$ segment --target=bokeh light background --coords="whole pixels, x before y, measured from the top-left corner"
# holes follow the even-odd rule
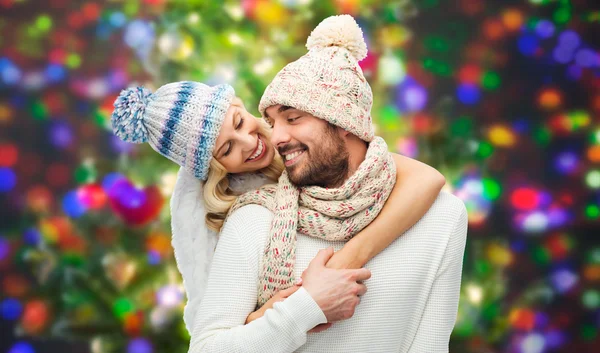
[[[360,63],[375,93],[373,115],[377,130],[393,150],[435,166],[447,176],[447,188],[467,204],[470,225],[458,316],[450,347],[452,352],[600,352],[600,289],[600,4],[591,0],[450,1],[302,0],[187,1],[143,0],[103,1],[48,0],[44,1],[0,0],[0,352],[119,352],[136,353],[187,352],[189,337],[182,322],[183,290],[170,245],[168,201],[174,185],[177,167],[147,147],[122,143],[111,134],[109,119],[115,97],[126,86],[135,84],[155,88],[172,80],[196,80],[211,84],[230,82],[255,116],[261,93],[278,70],[305,53],[304,43],[311,29],[329,14],[353,14],[364,30],[370,54]]]

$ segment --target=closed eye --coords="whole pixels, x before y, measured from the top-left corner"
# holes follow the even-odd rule
[[[240,116],[239,121],[235,128],[236,130],[240,129],[243,125],[244,121],[244,118],[239,115],[237,116]]]
[[[228,147],[224,154],[222,155],[225,157],[229,155],[231,151],[232,145],[231,141],[228,145]]]
[[[300,119],[300,117],[297,117],[293,118],[287,118],[287,122],[290,123],[292,123],[299,119]]]

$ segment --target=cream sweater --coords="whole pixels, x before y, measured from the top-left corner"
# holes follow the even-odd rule
[[[365,282],[368,289],[351,319],[335,323],[328,330],[318,333],[306,333],[313,327],[326,321],[324,314],[307,291],[302,288],[282,302],[277,303],[260,318],[244,326],[245,318],[255,309],[259,266],[273,216],[267,209],[256,205],[245,206],[232,214],[222,230],[210,269],[207,286],[195,317],[189,353],[210,352],[328,352],[411,352],[448,352],[448,342],[455,322],[458,306],[463,257],[467,230],[467,213],[462,200],[443,191],[422,219],[364,267],[371,269],[372,277]],[[298,278],[320,249],[332,246],[337,250],[342,248],[344,242],[328,242],[298,234],[295,274]]]

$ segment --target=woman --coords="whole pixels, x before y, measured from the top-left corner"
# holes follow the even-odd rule
[[[179,270],[182,274],[188,299],[184,314],[184,321],[190,333],[195,313],[201,300],[217,238],[216,234],[222,227],[228,212],[240,194],[269,183],[275,183],[283,170],[283,165],[269,139],[269,129],[265,122],[250,115],[229,85],[210,87],[201,83],[185,81],[164,85],[154,93],[140,87],[124,90],[115,102],[115,109],[111,120],[115,134],[125,141],[136,143],[148,142],[154,150],[182,166],[171,202],[173,237],[173,245]],[[379,216],[336,253],[326,265],[332,268],[360,268],[419,220],[431,206],[445,182],[443,176],[434,169],[420,162],[398,155],[394,155],[397,172],[396,183]],[[246,323],[258,318],[276,302],[284,299],[298,289],[298,285],[280,292],[247,317]]]

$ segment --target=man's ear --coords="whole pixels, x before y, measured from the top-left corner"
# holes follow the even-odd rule
[[[348,137],[347,136],[351,133],[346,130],[340,127],[338,127],[336,126],[337,131],[339,136],[342,138]]]

